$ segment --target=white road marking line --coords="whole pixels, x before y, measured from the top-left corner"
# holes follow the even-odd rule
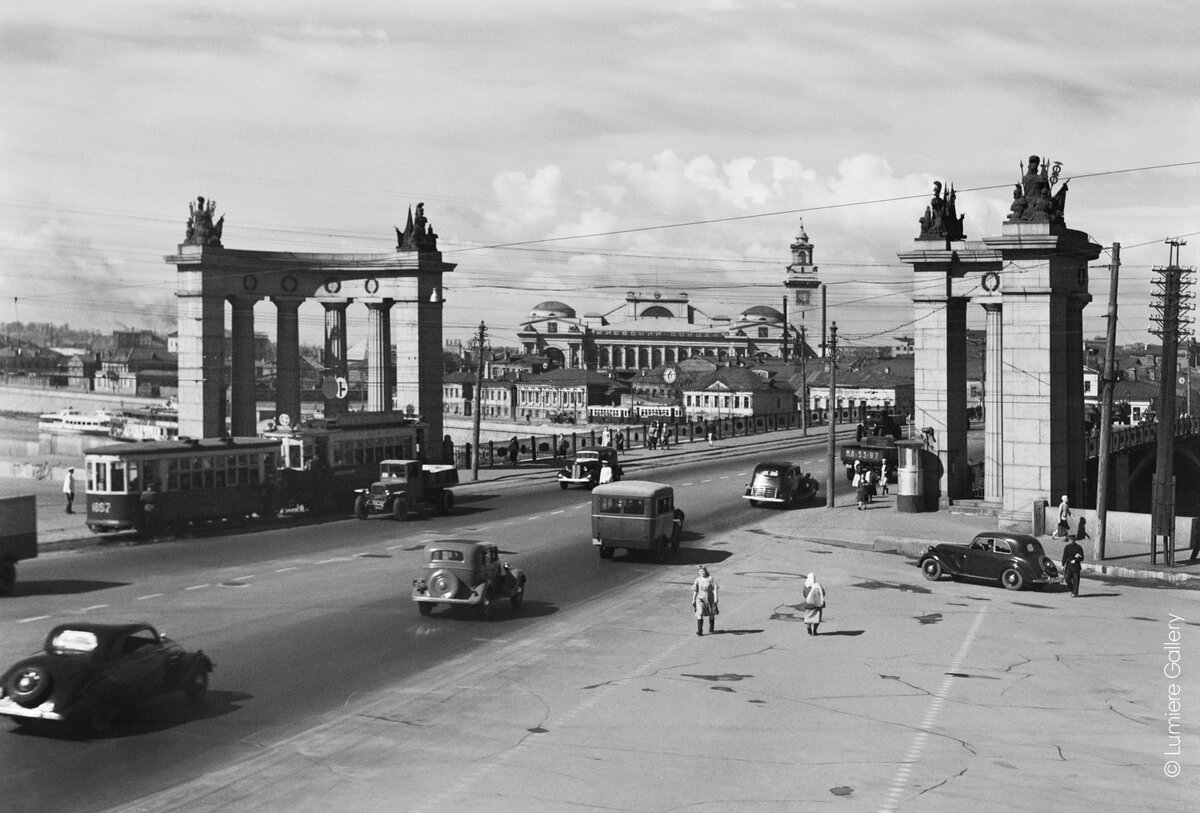
[[[389,546],[384,549],[388,550],[393,550],[402,548],[407,547],[404,545],[392,545],[394,546]]]
[[[102,604],[98,605],[93,605],[82,609],[77,612],[84,613],[94,610],[105,608],[109,606],[108,604]]]
[[[286,567],[279,569],[275,570],[276,573],[280,573],[290,571],[297,570],[299,567]]]
[[[552,517],[554,515],[562,514],[566,512],[565,510],[560,510],[551,512]]]
[[[251,575],[245,575],[233,577],[228,580],[233,581],[237,581],[251,579],[255,577],[252,573]]]
[[[689,482],[681,484],[681,487],[694,485],[694,482]]]
[[[534,515],[529,517],[528,517],[526,521],[532,521],[537,520],[541,518],[540,515]]]
[[[145,600],[160,597],[164,594],[161,593],[154,593],[156,594],[151,594],[137,597],[135,600]]]
[[[904,793],[913,767],[918,762],[925,743],[930,734],[929,730],[921,730],[915,736],[906,755],[906,761],[901,764],[893,778],[887,801],[878,809],[880,813],[892,813],[900,803],[895,799]],[[939,712],[953,686],[955,678],[948,673],[931,699],[927,712],[922,722],[922,728],[929,729],[933,727]],[[953,661],[949,667],[947,672],[958,672],[968,653],[989,607],[983,606],[974,621]]]
[[[203,584],[191,586],[184,588],[187,591],[202,589],[211,586],[211,584]]]
[[[18,620],[17,623],[23,624],[26,623],[43,620],[50,618],[50,615],[44,615],[40,616],[32,617]]]

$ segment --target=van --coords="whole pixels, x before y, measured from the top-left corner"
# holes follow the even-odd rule
[[[599,549],[600,559],[612,559],[615,549],[622,548],[627,551],[644,550],[650,551],[661,561],[668,552],[675,553],[678,549],[682,532],[683,512],[675,507],[673,487],[649,481],[627,480],[598,486],[592,491],[592,544]]]

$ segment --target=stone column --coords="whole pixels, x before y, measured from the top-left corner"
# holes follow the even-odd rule
[[[367,410],[373,412],[392,412],[391,379],[391,335],[390,312],[393,303],[389,298],[381,301],[366,303],[368,310],[367,373]]]
[[[257,435],[257,414],[254,326],[254,307],[258,297],[236,295],[229,297],[232,313],[232,377],[230,397],[230,434],[235,437],[253,437]]]
[[[298,309],[304,300],[297,296],[277,296],[272,298],[277,310],[276,367],[276,407],[278,416],[287,415],[294,426],[301,419],[300,367]]]
[[[322,388],[324,403],[324,413],[327,418],[348,412],[348,375],[346,321],[346,313],[349,301],[322,301],[325,310],[324,329],[323,377]]]
[[[914,367],[915,431],[921,432],[928,428],[933,430],[933,443],[942,468],[939,499],[939,506],[947,508],[949,499],[969,497],[967,445],[968,421],[966,399],[966,299],[942,294],[929,297],[916,293],[914,297],[914,348],[916,361]]]
[[[178,292],[178,329],[179,435],[185,437],[200,438],[219,437],[224,434],[225,428],[222,420],[224,357],[224,297]]]
[[[1002,361],[1003,343],[1002,306],[998,303],[984,303],[986,348],[984,409],[985,414],[984,471],[985,483],[984,496],[987,501],[999,503],[1003,500],[1003,409],[1002,405],[1003,391],[1003,374]]]

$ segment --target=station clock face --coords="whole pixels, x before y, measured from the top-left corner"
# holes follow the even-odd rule
[[[795,301],[797,305],[808,305],[811,301],[811,292],[807,290],[798,290],[795,295]]]
[[[677,371],[672,367],[665,370],[664,369],[663,376],[664,381],[668,384],[673,384],[677,378]]]

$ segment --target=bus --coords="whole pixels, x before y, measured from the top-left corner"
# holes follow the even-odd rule
[[[85,460],[87,528],[97,533],[136,530],[141,534],[179,530],[191,522],[257,517],[273,519],[278,509],[279,440],[241,437],[234,438],[177,440],[111,444],[88,449]]]
[[[315,512],[328,512],[352,507],[357,490],[368,488],[378,479],[380,462],[386,459],[424,459],[425,432],[428,425],[404,413],[349,413],[329,418],[315,418],[295,423],[282,415],[274,428],[261,433],[262,437],[278,442],[281,457],[280,472],[281,507],[302,507]]]

